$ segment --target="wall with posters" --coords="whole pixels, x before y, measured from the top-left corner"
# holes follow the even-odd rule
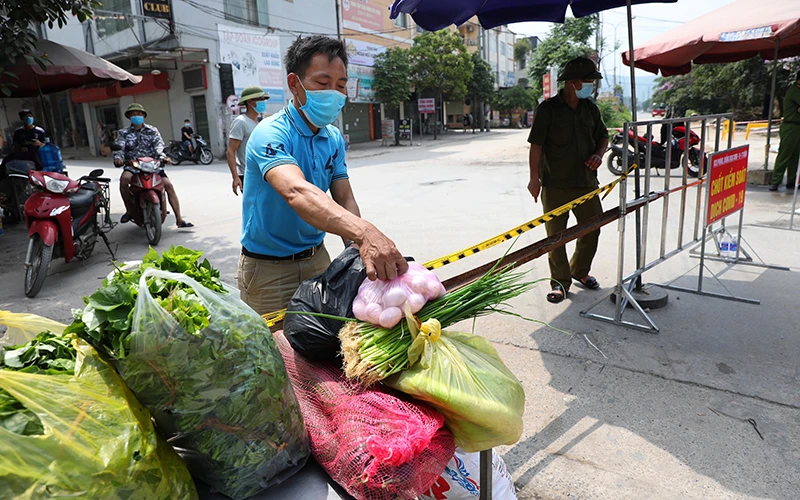
[[[281,42],[278,36],[265,35],[263,30],[219,24],[218,29],[219,33],[220,61],[232,65],[235,92],[239,96],[244,88],[251,85],[256,85],[262,88],[269,94],[270,98],[267,102],[268,113],[273,113],[281,109],[284,104],[284,84],[286,76],[283,67],[282,59]]]

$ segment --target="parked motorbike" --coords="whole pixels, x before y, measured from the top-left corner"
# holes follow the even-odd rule
[[[82,260],[90,257],[99,236],[103,240],[114,260],[114,254],[105,233],[115,227],[110,217],[109,178],[102,178],[103,169],[97,169],[76,181],[60,173],[30,170],[29,180],[35,191],[24,204],[24,210],[29,238],[25,264],[25,275],[24,292],[27,297],[35,297],[43,285],[52,259],[62,257],[69,263],[74,257]]]
[[[162,225],[168,214],[166,193],[162,179],[162,166],[159,160],[148,157],[141,157],[134,160],[126,160],[123,164],[132,171],[131,191],[134,199],[134,208],[133,213],[129,213],[133,222],[137,225],[145,228],[146,236],[149,243],[154,246],[160,241],[162,230]],[[122,148],[115,144],[111,149],[117,151]]]
[[[205,140],[200,135],[194,134],[195,144],[193,154],[190,154],[188,148],[182,141],[172,140],[166,149],[165,152],[169,157],[173,164],[177,165],[184,161],[192,161],[196,164],[199,163],[206,165],[212,163],[214,159],[212,151]]]
[[[0,177],[0,182],[4,196],[2,196],[2,207],[9,218],[10,222],[20,222],[24,220],[25,208],[25,202],[34,191],[34,187],[29,180],[29,172],[36,169],[34,161],[24,160],[9,160],[4,163]]]
[[[35,170],[45,170],[68,175],[60,159],[60,153],[57,153],[59,158],[58,164],[54,165],[52,161],[48,161],[47,165],[38,164],[31,159],[30,155],[18,155],[12,152],[0,165],[0,204],[11,222],[23,222],[25,217],[25,202],[34,191],[34,187],[29,180],[29,172]],[[49,144],[49,139],[46,147],[55,150],[59,148]]]
[[[657,142],[650,137],[640,136],[634,137],[633,131],[629,129],[629,164],[635,161],[640,165],[645,165],[648,143],[652,143],[651,156],[651,167],[656,169],[656,175],[658,175],[658,169],[667,169],[667,152],[671,150],[669,169],[680,168],[684,163],[686,136],[686,127],[682,125],[673,126],[671,136],[667,137],[667,124],[662,127],[662,142]],[[689,138],[689,145],[687,169],[687,174],[693,178],[703,174],[705,170],[705,157],[701,162],[701,153],[697,146],[700,142],[700,136],[690,129]],[[613,151],[607,158],[607,167],[615,176],[624,174],[623,165],[623,150],[624,138],[621,132],[613,136],[609,150]],[[633,141],[638,139],[638,147],[639,157],[638,161],[634,160]]]

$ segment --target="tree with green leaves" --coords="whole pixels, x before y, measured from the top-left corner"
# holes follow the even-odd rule
[[[532,46],[528,38],[520,38],[514,45],[514,57],[515,61],[519,64],[520,69],[524,69],[526,61],[528,56],[532,50]]]
[[[499,90],[495,95],[491,106],[502,113],[504,112],[509,115],[515,110],[526,111],[533,109],[536,103],[536,99],[533,90],[522,86],[516,86]]]
[[[68,22],[67,14],[75,15],[82,22],[91,18],[93,9],[101,4],[96,0],[0,0],[0,10],[3,14],[0,18],[0,74],[0,91],[6,96],[11,95],[12,89],[17,87],[15,81],[18,76],[7,68],[23,57],[30,64],[38,64],[44,71],[46,60],[35,56],[34,51],[37,36],[33,28],[38,23],[45,24],[52,29],[55,25],[62,29]]]
[[[579,18],[567,18],[563,24],[554,24],[548,35],[538,46],[528,70],[533,86],[534,93],[537,99],[542,96],[541,83],[544,75],[548,72],[550,67],[563,68],[567,62],[577,57],[590,57],[595,51],[590,42],[594,39],[598,25],[598,19],[596,15]]]
[[[431,91],[437,95],[438,106],[442,105],[444,94],[450,99],[463,99],[467,94],[469,81],[474,68],[472,60],[462,39],[457,33],[444,30],[434,32],[426,32],[414,38],[414,44],[410,50],[412,78],[418,92]],[[438,111],[434,119],[434,140],[437,136]]]
[[[377,99],[383,103],[385,107],[395,111],[398,121],[400,118],[400,109],[404,102],[408,100],[411,94],[411,83],[408,76],[411,72],[410,50],[397,47],[393,47],[375,57],[374,64],[375,81],[373,85]],[[399,144],[399,128],[395,126],[395,145]]]
[[[492,70],[491,65],[483,59],[477,51],[470,56],[474,67],[468,86],[468,94],[472,99],[474,111],[480,111],[477,113],[473,113],[473,132],[475,127],[475,123],[480,116],[481,120],[479,129],[484,130],[483,115],[483,102],[491,100],[494,94],[494,76]]]

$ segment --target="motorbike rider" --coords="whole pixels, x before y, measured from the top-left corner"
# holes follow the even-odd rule
[[[184,120],[184,125],[181,131],[181,138],[184,145],[187,149],[191,158],[194,154],[194,149],[195,145],[194,132],[191,126],[189,119]]]
[[[23,122],[23,126],[19,128],[14,132],[13,139],[13,154],[7,157],[8,160],[24,160],[34,162],[37,170],[42,170],[39,154],[39,150],[44,144],[48,135],[44,129],[34,124],[34,117],[32,113],[29,109],[22,109],[19,113],[19,118]]]
[[[138,103],[132,103],[127,108],[124,116],[131,121],[131,126],[118,131],[115,143],[123,149],[114,152],[114,164],[118,167],[123,166],[125,160],[132,160],[142,157],[149,157],[160,160],[162,164],[170,162],[164,152],[164,142],[157,128],[144,123],[147,113],[143,106]],[[120,178],[120,192],[126,207],[126,213],[120,218],[120,223],[126,223],[132,219],[132,214],[135,208],[134,201],[130,186],[135,171],[130,167],[126,167]],[[169,202],[175,214],[178,228],[194,227],[192,223],[182,218],[179,200],[173,184],[162,168],[160,173]]]

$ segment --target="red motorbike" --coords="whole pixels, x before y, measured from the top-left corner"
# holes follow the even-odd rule
[[[668,152],[670,157],[669,164],[670,169],[680,168],[684,163],[684,157],[686,153],[686,126],[676,124],[672,129],[671,137],[667,137],[667,125],[662,125],[661,136],[661,142],[656,141],[651,137],[640,136],[634,137],[633,130],[629,130],[629,165],[634,162],[633,141],[638,140],[639,159],[635,162],[645,166],[648,143],[651,143],[651,167],[655,169],[658,176],[658,169],[666,169]],[[705,161],[701,160],[700,150],[697,146],[700,142],[700,136],[690,129],[688,157],[686,163],[688,176],[697,177],[703,174]],[[623,175],[623,149],[624,139],[621,131],[612,138],[610,147],[611,153],[608,157],[607,164],[609,171],[616,175]]]
[[[103,170],[97,169],[76,181],[60,173],[39,171],[29,171],[29,181],[35,188],[35,192],[25,201],[24,210],[29,238],[28,248],[25,260],[25,296],[33,298],[38,294],[44,282],[52,259],[62,257],[68,262],[75,258],[83,260],[90,256],[97,241],[98,236],[102,238],[114,260],[114,255],[105,233],[114,227],[110,217],[109,178],[102,178]]]
[[[130,215],[133,222],[139,226],[145,228],[146,236],[150,245],[156,246],[160,240],[162,232],[162,225],[166,218],[168,213],[167,199],[162,177],[162,166],[159,160],[147,157],[142,157],[135,160],[126,160],[124,164],[133,174],[130,187],[134,200],[134,210]]]

